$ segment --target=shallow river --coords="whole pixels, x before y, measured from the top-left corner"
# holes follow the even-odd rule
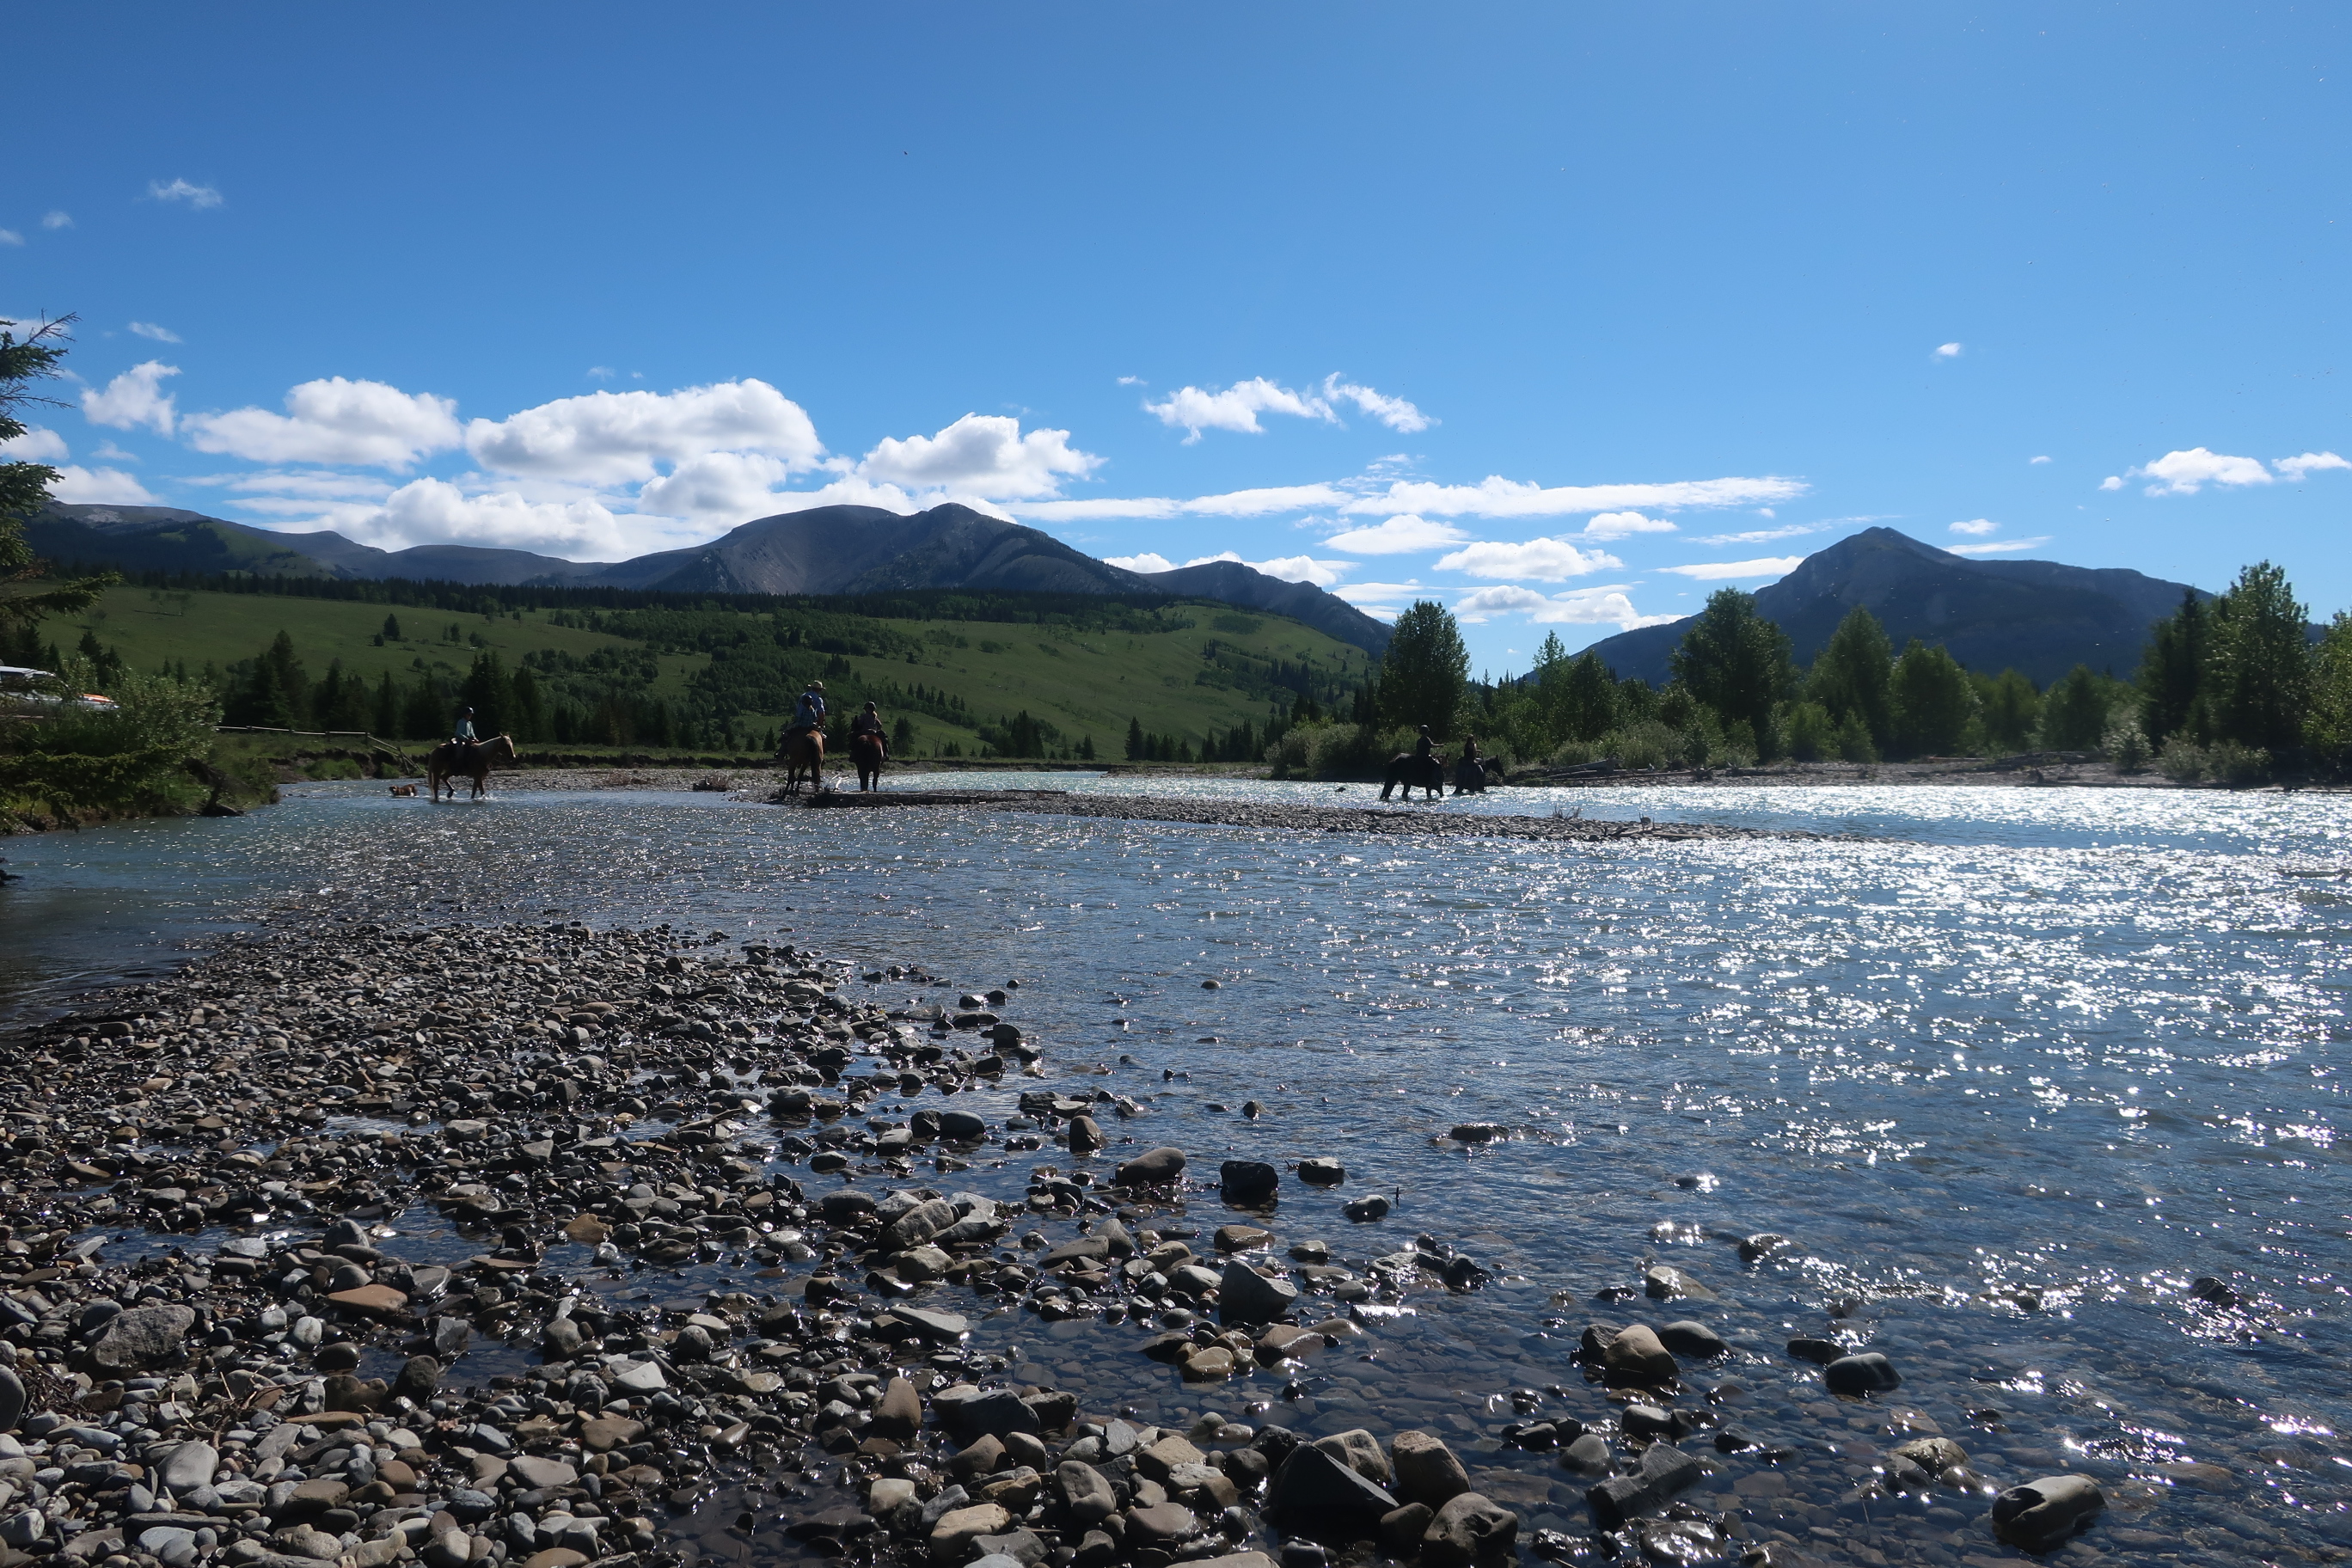
[[[1956,1531],[1991,1551],[1979,1501],[1896,1519],[1839,1505],[1883,1449],[1913,1431],[1954,1436],[1999,1485],[2068,1468],[2109,1486],[2110,1516],[2074,1554],[2223,1561],[2341,1552],[2352,1543],[2352,1191],[2339,1143],[2352,912],[2352,811],[2342,798],[2126,791],[1899,788],[1516,791],[1442,808],[1727,822],[1839,836],[1635,846],[1392,840],[949,810],[808,815],[696,795],[538,793],[437,808],[355,784],[299,786],[283,805],[242,819],[146,824],[5,843],[17,883],[0,892],[0,1024],[44,1013],[89,984],[158,968],[219,931],[339,914],[410,921],[577,919],[784,939],[866,965],[919,963],[967,986],[1022,981],[1013,1016],[1040,1037],[1056,1080],[1154,1099],[1125,1132],[1215,1160],[1337,1155],[1350,1173],[1337,1194],[1286,1185],[1276,1229],[1361,1258],[1433,1234],[1503,1276],[1475,1296],[1423,1292],[1359,1361],[1335,1349],[1292,1401],[1265,1377],[1205,1394],[1131,1352],[1135,1332],[1005,1314],[978,1335],[1080,1389],[1162,1420],[1273,1401],[1271,1418],[1311,1431],[1429,1425],[1525,1481],[1516,1503],[1533,1523],[1584,1529],[1566,1476],[1480,1442],[1516,1386],[1590,1421],[1607,1406],[1566,1359],[1585,1321],[1698,1316],[1738,1342],[1727,1413],[1803,1457],[1737,1497],[1800,1539],[1864,1534],[1893,1558],[1956,1563]],[[1874,1405],[1832,1403],[1780,1342],[1828,1331],[1892,1356],[1905,1385]],[[1361,787],[1056,777],[993,783],[1363,804]],[[1593,1304],[1656,1260],[1688,1269],[1717,1300]],[[1377,1246],[1339,1216],[1339,1201],[1374,1189],[1399,1201]],[[1767,1230],[1802,1244],[1780,1262],[1745,1268],[1727,1238]],[[1467,1148],[1446,1136],[1463,1122],[1502,1122],[1512,1137]],[[2221,1280],[2238,1305],[2199,1299],[2197,1278]],[[1017,1200],[1026,1163],[996,1177]]]

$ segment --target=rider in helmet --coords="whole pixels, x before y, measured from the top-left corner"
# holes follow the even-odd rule
[[[460,761],[468,766],[473,762],[478,740],[474,722],[474,710],[469,706],[461,710],[455,724],[451,739],[459,749]]]
[[[853,738],[870,735],[881,748],[884,760],[888,760],[888,743],[876,702],[869,700],[864,704],[863,710],[851,720],[848,731]]]
[[[1415,757],[1425,763],[1432,757],[1435,743],[1428,727],[1425,723],[1418,726],[1418,735],[1415,744]]]

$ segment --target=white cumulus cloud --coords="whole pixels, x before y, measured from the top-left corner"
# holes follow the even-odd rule
[[[1963,556],[1980,556],[2027,552],[2034,550],[2049,542],[2052,536],[2036,537],[1998,542],[1955,545],[1950,547],[1950,552]]]
[[[115,376],[103,389],[85,389],[80,396],[84,416],[93,423],[118,428],[151,427],[162,436],[172,434],[177,416],[173,397],[160,390],[163,380],[180,374],[179,368],[150,360]]]
[[[1790,556],[1726,563],[1711,563],[1660,568],[1663,572],[1700,581],[1725,581],[1761,578],[1775,578],[1784,575],[1801,563],[1802,557]]]
[[[1960,356],[1963,352],[1963,345],[1957,342],[1942,343],[1934,350],[1935,358],[1944,360],[1951,360]]]
[[[184,341],[178,333],[155,323],[134,321],[128,324],[130,331],[138,336],[167,343],[179,343]]]
[[[677,463],[716,450],[754,453],[779,458],[796,471],[814,467],[824,453],[813,423],[801,406],[761,380],[750,378],[662,394],[643,391],[595,393],[551,401],[498,421],[477,418],[465,430],[465,444],[478,463],[499,471],[594,486],[641,483],[656,478],[659,462]]]
[[[1436,422],[1407,400],[1383,395],[1370,387],[1348,382],[1336,373],[1325,379],[1324,395],[1328,401],[1351,403],[1362,413],[1391,429],[1407,435],[1424,431]]]
[[[1636,610],[1622,586],[1592,587],[1549,596],[1521,586],[1508,585],[1478,589],[1462,598],[1455,606],[1456,616],[1469,623],[1483,623],[1499,615],[1522,614],[1534,624],[1615,625],[1625,630],[1681,618],[1668,616],[1644,616]]]
[[[274,463],[318,463],[406,468],[426,454],[457,447],[461,438],[454,401],[426,394],[408,394],[383,383],[335,376],[299,384],[286,394],[284,416],[253,406],[189,417],[185,422],[190,444],[198,450]]]
[[[60,468],[58,478],[50,488],[51,498],[60,502],[73,504],[142,505],[155,504],[157,500],[132,476],[115,468],[90,469],[70,465]]]
[[[1428,521],[1417,515],[1404,514],[1391,517],[1378,524],[1346,531],[1323,542],[1329,547],[1354,554],[1381,554],[1402,553],[1436,549],[1469,542],[1466,534],[1450,524]]]
[[[152,200],[184,203],[194,209],[205,209],[222,205],[224,199],[220,192],[215,187],[194,184],[183,178],[175,178],[170,182],[151,181],[148,195]]]
[[[1156,552],[1147,552],[1133,555],[1104,557],[1106,563],[1121,569],[1142,574],[1154,574],[1176,569],[1175,563]]]
[[[964,492],[1007,500],[1054,497],[1064,476],[1084,477],[1105,460],[1070,447],[1067,430],[1036,429],[1023,435],[1017,418],[968,414],[934,436],[883,439],[856,466],[857,476],[913,489]]]
[[[706,452],[678,462],[668,474],[647,481],[638,492],[637,503],[645,511],[731,526],[778,510],[777,491],[789,476],[790,468],[782,459],[759,453]]]
[[[1152,520],[1191,515],[1252,517],[1284,511],[1343,506],[1350,497],[1330,484],[1259,488],[1185,499],[1145,497],[1035,501],[1015,504],[1013,510],[1042,521],[1078,521],[1139,519]]]
[[[0,458],[9,461],[48,463],[64,460],[68,455],[68,447],[64,438],[53,430],[33,426],[17,437],[0,443]]]
[[[618,559],[664,546],[647,537],[643,522],[631,529],[596,500],[536,501],[512,492],[470,493],[450,481],[425,477],[401,486],[375,507],[341,509],[333,520],[339,530],[361,542],[388,549],[449,543],[526,550],[573,559]]]
[[[1643,508],[1671,510],[1766,504],[1795,499],[1809,489],[1804,481],[1772,476],[1654,483],[1549,488],[1492,475],[1475,486],[1439,484],[1423,481],[1393,481],[1384,492],[1353,498],[1343,510],[1358,515],[1398,510],[1444,516],[1522,517],[1554,516]]]
[[[1213,555],[1196,557],[1181,563],[1184,568],[1230,561],[1278,579],[1328,588],[1339,583],[1354,563],[1341,561],[1322,561],[1305,554],[1252,562],[1230,550]],[[1108,559],[1108,563],[1139,572],[1160,572],[1177,569],[1158,552],[1145,552],[1135,556]]]
[[[2352,462],[2331,451],[2318,452],[2306,452],[2298,456],[2275,459],[2272,465],[2281,478],[2291,483],[2301,483],[2310,473],[2322,470],[2352,468]]]
[[[2147,493],[2152,496],[2196,494],[2208,483],[2234,487],[2273,483],[2272,475],[2258,459],[2216,453],[2200,447],[2183,450],[2174,450],[2147,464],[2126,470],[2126,477],[2148,479]]]
[[[1187,429],[1186,445],[1197,443],[1207,429],[1218,429],[1240,433],[1263,433],[1257,416],[1267,413],[1332,421],[1336,417],[1327,402],[1310,394],[1304,395],[1261,377],[1238,382],[1219,392],[1188,385],[1180,388],[1160,403],[1146,402],[1142,406],[1167,426]]]
[[[1599,541],[1613,541],[1645,533],[1676,531],[1676,525],[1669,520],[1647,518],[1636,510],[1624,510],[1601,513],[1590,519],[1580,531],[1585,538]]]
[[[2028,459],[2030,466],[2048,464],[2053,460],[2049,455],[2036,455]]]
[[[1981,537],[1990,535],[1998,531],[2000,526],[1997,521],[1980,518],[1972,520],[1953,521],[1948,526],[1948,531],[1956,534]]]
[[[1492,578],[1528,578],[1546,582],[1557,582],[1604,570],[1622,569],[1623,562],[1604,551],[1585,551],[1561,539],[1538,538],[1522,543],[1476,542],[1440,558],[1435,563],[1436,570],[1460,572],[1472,576]]]

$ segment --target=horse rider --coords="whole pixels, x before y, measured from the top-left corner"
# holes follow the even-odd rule
[[[872,736],[881,750],[884,761],[888,761],[888,744],[876,702],[869,700],[849,723],[849,734],[853,738],[868,735]]]
[[[475,761],[479,742],[474,722],[474,710],[468,706],[461,710],[455,724],[451,740],[458,749],[458,759],[461,765],[470,767]]]
[[[824,688],[821,680],[812,679],[797,699],[794,719],[784,733],[787,741],[796,735],[823,729],[827,716],[827,709],[824,694]]]
[[[1428,727],[1425,723],[1418,726],[1418,737],[1415,742],[1414,755],[1420,761],[1427,763],[1432,758],[1435,743]]]
[[[1483,763],[1475,735],[1467,735],[1465,740],[1463,752],[1461,760],[1464,765],[1473,768],[1480,768]]]

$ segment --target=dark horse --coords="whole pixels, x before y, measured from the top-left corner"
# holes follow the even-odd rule
[[[1466,756],[1456,764],[1454,771],[1454,788],[1456,795],[1466,793],[1483,793],[1490,782],[1499,785],[1504,781],[1504,769],[1498,758],[1488,755],[1475,760]]]
[[[502,733],[468,747],[457,742],[445,742],[435,747],[426,761],[432,799],[438,802],[446,790],[448,799],[456,800],[456,779],[463,777],[470,781],[472,800],[488,797],[488,779],[493,756],[501,752],[509,763],[517,758],[512,738]]]
[[[810,730],[787,735],[779,750],[779,759],[787,765],[787,783],[781,794],[789,795],[800,794],[804,772],[809,788],[814,793],[824,793],[826,788],[823,775],[824,758],[824,739],[822,730]]]
[[[881,737],[869,733],[853,735],[849,744],[849,755],[859,779],[860,792],[878,789],[878,781],[885,760],[885,749]]]
[[[1381,798],[1384,803],[1400,784],[1403,785],[1405,800],[1410,801],[1414,788],[1427,791],[1425,798],[1434,800],[1443,798],[1447,777],[1444,753],[1437,752],[1425,759],[1410,752],[1394,755],[1386,771]]]

